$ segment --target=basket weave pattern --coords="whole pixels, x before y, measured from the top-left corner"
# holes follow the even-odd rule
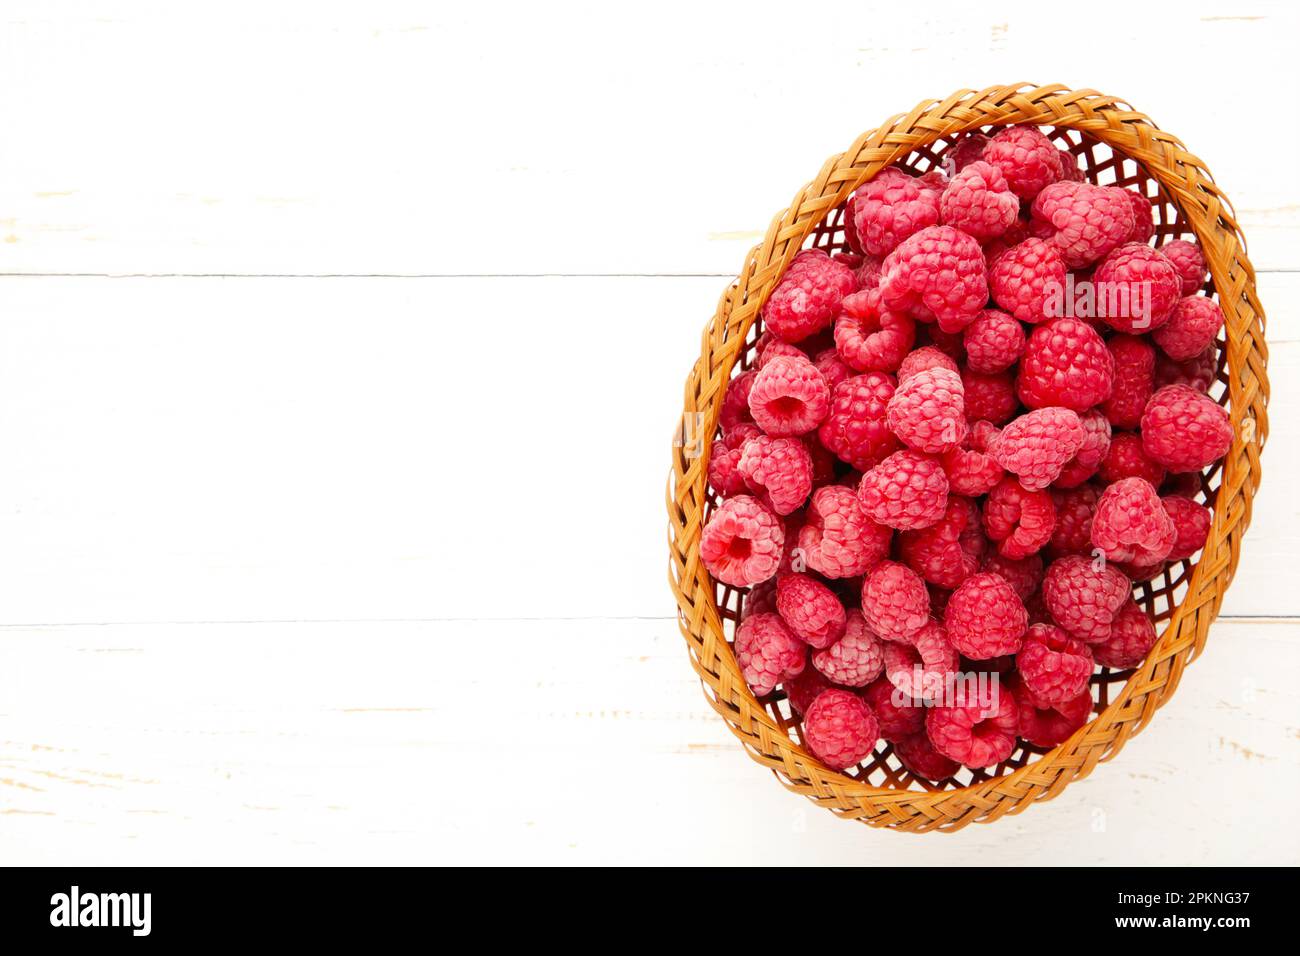
[[[1236,216],[1199,158],[1121,100],[1088,90],[1020,85],[959,91],[943,101],[927,101],[862,136],[845,152],[832,158],[769,227],[761,244],[750,251],[736,281],[727,288],[703,336],[701,355],[687,379],[682,430],[674,446],[668,501],[671,585],[679,606],[679,623],[708,700],[755,760],[772,770],[785,786],[850,819],[909,832],[953,831],[973,822],[989,822],[1054,796],[1120,750],[1174,693],[1184,668],[1200,653],[1236,566],[1260,476],[1259,454],[1268,433],[1265,320]],[[1089,181],[1139,188],[1154,201],[1158,245],[1180,236],[1199,239],[1225,321],[1216,398],[1229,409],[1236,435],[1223,464],[1202,475],[1202,499],[1214,507],[1210,535],[1198,562],[1173,565],[1160,577],[1138,586],[1136,596],[1162,631],[1146,662],[1133,670],[1094,676],[1095,714],[1088,724],[1050,751],[1020,747],[1005,763],[935,784],[909,775],[883,741],[863,765],[843,773],[828,769],[799,744],[799,725],[784,700],[757,701],[738,670],[730,645],[742,595],[713,581],[699,559],[699,537],[712,505],[705,471],[725,388],[734,371],[748,366],[761,325],[760,310],[791,259],[805,246],[839,247],[842,207],[850,193],[884,167],[897,162],[922,172],[936,164],[944,148],[964,132],[1015,124],[1036,124],[1077,157]]]

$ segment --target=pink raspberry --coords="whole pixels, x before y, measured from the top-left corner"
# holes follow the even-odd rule
[[[815,429],[827,415],[830,405],[830,393],[824,378],[810,361],[781,356],[774,359],[758,372],[749,395],[749,407],[755,421],[764,431],[773,436],[802,435]]]
[[[930,701],[943,697],[955,678],[959,662],[957,651],[951,645],[942,626],[935,622],[928,622],[914,637],[914,643],[888,642],[883,648],[886,678],[904,695],[917,700]]]
[[[1035,409],[1013,420],[1002,429],[993,453],[998,464],[1010,473],[1017,475],[1023,487],[1031,491],[1043,489],[1056,480],[1065,465],[1074,458],[1084,442],[1085,432],[1078,415],[1068,408],[1048,407]]]
[[[1022,686],[1013,692],[1017,701],[1020,736],[1034,747],[1050,748],[1062,743],[1087,723],[1092,711],[1093,703],[1090,690],[1085,690],[1075,697],[1065,702],[1050,705],[1036,700],[1033,694]]]
[[[802,716],[821,693],[833,686],[816,668],[805,666],[801,672],[793,678],[783,681],[782,685],[791,709],[795,715]],[[807,653],[807,645],[801,645]]]
[[[1116,428],[1135,429],[1140,421],[1143,410],[1153,391],[1155,362],[1155,350],[1146,340],[1130,335],[1119,334],[1111,337],[1106,344],[1115,366],[1114,386],[1110,395],[1101,406],[1110,424]]]
[[[1020,648],[1028,625],[1027,613],[1021,599],[1007,579],[996,573],[982,572],[970,576],[952,593],[947,606],[944,619],[949,641],[963,655],[976,660],[983,660],[1017,652]]]
[[[1047,137],[1035,128],[1026,126],[1012,126],[1001,130],[992,137],[982,152],[982,160],[1002,173],[1010,190],[1020,199],[1031,200],[1046,187],[1060,179],[1062,170],[1057,148]]]
[[[952,494],[974,497],[986,494],[1001,481],[1006,473],[988,451],[975,446],[968,436],[962,447],[951,449],[942,456],[941,460]]]
[[[871,754],[879,737],[877,720],[863,700],[849,691],[833,688],[821,692],[804,714],[803,733],[808,748],[831,769],[842,770],[859,763]]]
[[[1141,477],[1156,486],[1165,479],[1166,469],[1144,451],[1142,437],[1130,431],[1113,435],[1105,457],[1097,473],[1097,477],[1104,482],[1110,483],[1131,477]]]
[[[1181,281],[1172,264],[1156,250],[1142,244],[1130,243],[1121,246],[1107,255],[1094,272],[1093,283],[1098,302],[1098,314],[1111,327],[1121,332],[1137,333],[1158,329],[1167,322],[1180,297]]]
[[[795,636],[817,649],[823,649],[838,641],[845,632],[846,612],[842,603],[828,587],[806,574],[784,573],[778,577],[776,602],[778,613]]]
[[[1152,333],[1152,337],[1165,354],[1175,361],[1184,361],[1195,357],[1213,346],[1218,334],[1224,323],[1224,316],[1220,307],[1215,301],[1203,296],[1188,296],[1179,300],[1167,322]]]
[[[1019,727],[1018,705],[1014,694],[997,687],[992,701],[968,701],[950,706],[933,707],[928,712],[926,722],[927,735],[938,752],[968,767],[975,768],[987,767],[1007,760],[1015,748]]]
[[[913,345],[915,338],[915,322],[908,314],[884,309],[878,291],[857,292],[844,298],[842,311],[834,326],[836,350],[846,364],[856,371],[893,371],[897,369]]]
[[[1121,480],[1107,487],[1099,500],[1093,516],[1092,542],[1109,560],[1144,565],[1164,560],[1172,549],[1176,534],[1174,524],[1162,505],[1156,490],[1147,480],[1135,477]]]
[[[909,353],[903,360],[898,369],[897,378],[900,384],[905,382],[914,375],[920,372],[936,368],[947,369],[954,372],[958,372],[958,366],[955,360],[939,349],[933,346],[924,346]]]
[[[744,596],[743,603],[739,619],[743,621],[746,617],[761,613],[776,613],[776,578],[770,578],[751,587]]]
[[[894,741],[894,751],[905,768],[916,777],[936,782],[950,778],[959,771],[961,765],[937,751],[926,733],[920,732]]]
[[[700,555],[705,567],[714,578],[734,587],[745,587],[762,582],[776,573],[784,549],[784,528],[778,517],[756,499],[747,495],[738,495],[726,501],[714,511],[701,534]]]
[[[954,141],[942,154],[942,168],[949,177],[954,177],[971,164],[981,160],[984,151],[990,139],[984,133],[971,132]]]
[[[1184,385],[1202,393],[1207,393],[1217,377],[1219,362],[1219,351],[1217,346],[1212,345],[1191,359],[1177,363],[1162,352],[1156,354],[1155,380],[1154,384],[1157,390],[1168,385]]]
[[[1042,239],[1028,238],[998,256],[989,269],[988,281],[991,294],[997,305],[1021,321],[1039,324],[1053,312],[1059,313],[1058,302],[1064,294],[1066,278],[1066,267],[1056,249]]]
[[[1078,162],[1074,154],[1065,149],[1058,149],[1058,155],[1061,166],[1061,176],[1060,181],[1085,182],[1087,177],[1079,167]]]
[[[901,532],[899,539],[899,555],[903,562],[929,582],[945,588],[955,588],[979,567],[979,557],[963,547],[963,534],[970,528],[979,528],[979,512],[974,503],[964,498],[950,497],[943,518],[928,528]]]
[[[743,447],[737,467],[749,491],[759,498],[778,515],[788,515],[803,505],[812,489],[813,466],[811,457],[807,449],[798,438],[775,438],[761,434],[748,440]]]
[[[887,408],[887,424],[903,443],[914,450],[936,454],[958,445],[966,433],[964,405],[964,390],[959,373],[943,368],[933,368],[915,374],[899,385]]]
[[[868,627],[885,641],[908,642],[929,620],[929,596],[923,580],[907,566],[891,561],[883,561],[865,577],[861,595],[861,609]]]
[[[1212,519],[1212,515],[1209,509],[1189,498],[1176,495],[1168,495],[1161,498],[1162,505],[1174,524],[1176,533],[1173,547],[1166,559],[1172,561],[1185,560],[1203,548],[1209,532]]]
[[[940,192],[890,166],[883,170],[872,180],[862,186],[855,195],[854,218],[857,235],[865,253],[875,256],[885,256],[911,235],[939,222],[939,200]]]
[[[862,510],[856,492],[852,489],[837,485],[828,485],[814,491],[808,506],[805,522],[797,535],[797,546],[802,550],[806,566],[828,578],[837,579],[857,577],[866,573],[888,555],[892,531],[870,520]]]
[[[983,518],[985,531],[990,539],[998,544],[998,552],[1006,557],[1016,559],[1024,558],[1038,551],[1050,540],[1055,525],[1055,510],[1050,497],[1045,491],[1029,491],[1015,478],[1007,477],[992,490],[986,500]]]
[[[868,470],[899,448],[899,442],[887,424],[887,407],[896,390],[893,378],[885,373],[873,372],[847,379],[836,387],[831,397],[829,412],[818,430],[818,437],[824,447],[858,471]]]
[[[986,421],[995,426],[1000,426],[1011,420],[1020,408],[1015,379],[1010,371],[988,375],[975,372],[967,368],[961,372],[964,394],[966,415],[968,422]]]
[[[772,692],[777,684],[797,676],[804,669],[806,658],[805,644],[801,643],[776,614],[763,613],[749,616],[738,626],[735,642],[735,655],[742,674],[755,696],[762,697]]]
[[[891,455],[864,474],[858,489],[859,500],[865,514],[878,524],[899,530],[907,530],[927,527],[941,519],[945,509],[949,488],[941,463],[934,457],[906,449]]]
[[[1080,422],[1084,430],[1083,442],[1072,460],[1066,464],[1053,484],[1055,488],[1067,489],[1077,487],[1090,478],[1097,472],[1109,449],[1112,434],[1111,425],[1104,413],[1097,408],[1080,415]]]
[[[886,740],[893,741],[924,731],[925,710],[915,700],[897,689],[887,676],[881,676],[866,687],[862,693],[864,699],[878,719],[880,735]]]
[[[814,359],[814,365],[822,374],[833,394],[835,388],[854,374],[853,370],[842,360],[834,347],[818,352]]]
[[[764,332],[755,343],[755,354],[754,369],[762,369],[770,360],[780,356],[805,360],[809,360],[809,355],[797,346],[785,342],[768,332]]]
[[[1026,339],[1023,327],[1016,319],[1006,313],[993,309],[986,309],[981,312],[974,322],[965,329],[963,335],[968,367],[979,373],[991,374],[1003,371],[1015,364],[1024,350]]]
[[[1059,182],[1042,189],[1032,204],[1033,221],[1050,230],[1050,242],[1057,249],[1067,268],[1078,269],[1091,265],[1125,242],[1133,228],[1133,209],[1122,191],[1080,182]]]
[[[843,297],[856,288],[856,279],[852,270],[841,262],[833,260],[821,249],[808,249],[798,253],[769,297],[762,311],[764,325],[772,334],[786,342],[798,342],[828,326],[838,313]]]
[[[1104,400],[1111,394],[1114,378],[1114,362],[1099,334],[1085,321],[1072,318],[1059,318],[1034,328],[1028,339],[1019,372],[1018,390],[1021,401],[1032,409],[1056,405],[1081,412]]]
[[[1133,226],[1125,240],[1126,243],[1137,243],[1145,245],[1151,240],[1155,232],[1154,214],[1151,202],[1148,198],[1136,191],[1119,187],[1108,187],[1120,190],[1133,209],[1134,222]]]
[[[738,469],[745,443],[763,432],[755,425],[742,423],[734,425],[720,438],[714,441],[709,458],[708,477],[710,485],[721,499],[744,493],[748,490],[744,477]]]
[[[886,259],[883,266],[880,289],[885,306],[914,314],[933,314],[944,332],[958,332],[970,323],[987,303],[988,291],[983,254],[975,238],[949,226],[930,226],[905,239]]]
[[[1149,456],[1173,472],[1198,471],[1223,457],[1231,446],[1233,431],[1227,411],[1207,396],[1185,386],[1172,385],[1159,389],[1148,403],[1141,420],[1142,447]]]
[[[1180,239],[1164,244],[1158,251],[1172,263],[1180,277],[1182,295],[1188,296],[1194,295],[1201,290],[1205,282],[1206,265],[1199,246],[1193,242]]]
[[[1058,627],[1048,624],[1037,624],[1030,627],[1023,645],[1016,658],[1016,664],[1022,683],[1038,701],[1049,704],[1060,704],[1087,692],[1090,678],[1093,671],[1093,656],[1087,645],[1070,637]]]
[[[883,649],[881,641],[868,628],[860,611],[849,610],[844,634],[838,641],[826,648],[813,652],[812,659],[813,666],[835,684],[847,687],[863,687],[879,676],[883,670]]]
[[[750,369],[731,379],[726,388],[719,414],[719,423],[725,433],[739,424],[748,423],[752,424],[754,420],[749,408],[749,395],[757,374],[756,370]]]
[[[856,269],[856,278],[859,291],[871,291],[878,288],[883,260],[872,256],[864,256],[862,264]]]
[[[1019,211],[1019,199],[1011,191],[1001,171],[990,164],[978,161],[968,165],[949,182],[940,199],[940,218],[943,223],[957,228],[982,241],[1002,235],[1017,218]]]
[[[1044,573],[1044,565],[1041,556],[1036,553],[1020,559],[1010,559],[995,552],[987,555],[983,565],[983,571],[1001,576],[1010,584],[1022,602],[1028,600],[1039,587]]]
[[[1074,554],[1090,554],[1092,548],[1091,539],[1092,519],[1102,490],[1092,484],[1085,484],[1068,490],[1054,490],[1050,492],[1056,511],[1056,520],[1050,543],[1051,552],[1057,555]]]
[[[1043,600],[1055,623],[1073,637],[1090,644],[1104,640],[1109,634],[1112,621],[1125,601],[1129,599],[1131,588],[1128,578],[1110,564],[1079,555],[1068,555],[1058,559],[1047,568],[1042,587]]]
[[[1116,615],[1105,639],[1091,647],[1097,664],[1117,670],[1131,668],[1143,662],[1155,643],[1157,635],[1153,624],[1145,611],[1130,597],[1122,606]]]

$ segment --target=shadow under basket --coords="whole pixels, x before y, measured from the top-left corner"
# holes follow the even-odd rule
[[[1259,454],[1268,431],[1265,321],[1235,213],[1197,156],[1122,101],[1087,90],[1020,85],[959,92],[942,101],[927,101],[860,137],[845,153],[833,157],[775,220],[725,292],[704,334],[701,354],[687,380],[683,418],[674,448],[668,499],[670,522],[670,582],[679,606],[679,624],[709,702],[752,756],[774,772],[781,784],[842,816],[909,832],[952,831],[974,822],[990,822],[1052,797],[1114,755],[1174,693],[1184,668],[1198,656],[1234,572],[1261,474]],[[1020,746],[1001,764],[933,782],[910,775],[884,740],[867,760],[843,773],[828,768],[801,745],[801,726],[780,689],[764,700],[755,699],[739,671],[731,646],[744,594],[713,580],[699,559],[699,534],[716,502],[708,490],[706,467],[727,382],[751,363],[762,327],[761,308],[787,266],[801,248],[845,249],[841,218],[848,195],[883,168],[896,163],[922,173],[937,166],[945,149],[964,134],[1012,125],[1035,125],[1076,157],[1089,182],[1135,188],[1153,200],[1157,246],[1181,237],[1199,240],[1211,276],[1204,290],[1215,297],[1226,316],[1212,396],[1229,410],[1234,429],[1233,443],[1222,463],[1202,474],[1199,499],[1213,509],[1207,544],[1195,560],[1173,564],[1157,578],[1134,586],[1134,596],[1156,623],[1159,638],[1142,666],[1119,672],[1102,669],[1093,676],[1094,712],[1087,724],[1051,750]]]

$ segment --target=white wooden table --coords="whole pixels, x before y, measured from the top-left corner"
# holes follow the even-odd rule
[[[1300,188],[1290,167],[1300,136],[1275,110],[1300,98],[1292,44],[1300,23],[1288,3],[1120,5],[1088,14],[1115,27],[1114,48],[1068,50],[1032,7],[824,5],[815,17],[784,4],[665,5],[630,13],[599,5],[436,8],[424,3],[180,5],[119,1],[90,4],[7,3],[0,27],[0,448],[0,863],[211,862],[1296,863],[1300,852],[1294,793],[1300,781],[1300,589],[1296,585],[1300,411]],[[725,279],[796,189],[858,133],[930,94],[1021,79],[1089,85],[1125,96],[1201,154],[1238,207],[1269,315],[1273,399],[1265,483],[1236,581],[1206,650],[1155,723],[1089,779],[1030,813],[948,837],[913,838],[844,824],[785,791],[746,757],[704,703],[675,626],[665,575],[663,489],[681,384]]]

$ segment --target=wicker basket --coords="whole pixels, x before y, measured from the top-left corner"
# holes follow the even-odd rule
[[[845,153],[832,157],[773,222],[724,295],[703,336],[702,353],[687,379],[681,432],[675,444],[668,502],[670,521],[670,581],[679,606],[679,623],[708,699],[755,760],[771,769],[784,785],[844,817],[909,832],[954,831],[972,822],[990,822],[1058,793],[1120,750],[1174,693],[1184,668],[1199,654],[1235,569],[1260,475],[1259,453],[1267,433],[1265,319],[1234,212],[1197,156],[1122,101],[1093,91],[1020,85],[956,92],[942,101],[926,101],[859,138]],[[699,535],[712,506],[705,471],[724,389],[731,375],[748,366],[761,325],[760,310],[788,263],[803,246],[841,247],[843,205],[852,190],[895,161],[922,172],[932,167],[945,147],[964,132],[1015,124],[1034,124],[1076,155],[1090,182],[1137,187],[1154,200],[1158,244],[1194,234],[1201,244],[1226,322],[1215,397],[1230,409],[1235,438],[1223,464],[1202,475],[1202,500],[1213,505],[1213,525],[1199,561],[1172,565],[1160,578],[1136,586],[1136,596],[1163,631],[1144,664],[1123,673],[1103,670],[1093,678],[1095,706],[1091,721],[1050,751],[1020,746],[1005,763],[934,783],[911,776],[884,742],[859,766],[842,773],[827,768],[799,744],[800,725],[784,699],[757,701],[739,672],[730,645],[742,595],[714,581],[698,560]]]

